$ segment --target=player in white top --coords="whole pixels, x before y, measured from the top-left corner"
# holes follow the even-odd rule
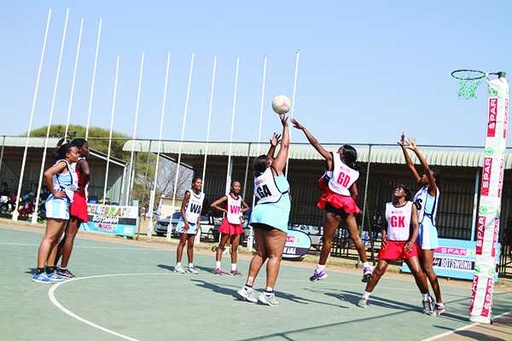
[[[303,131],[306,137],[311,144],[326,160],[326,172],[317,185],[323,192],[317,206],[320,209],[324,210],[324,220],[323,225],[324,231],[322,248],[319,260],[313,274],[309,280],[313,282],[326,278],[327,274],[325,270],[325,265],[330,253],[333,239],[337,229],[341,223],[344,223],[363,263],[363,282],[367,282],[371,278],[372,268],[367,259],[366,250],[361,240],[355,216],[361,212],[356,203],[358,195],[357,180],[359,177],[359,172],[355,164],[357,157],[357,151],[351,145],[343,145],[336,154],[327,151],[309,131],[301,124],[297,120],[291,119],[294,127]]]
[[[237,275],[241,275],[237,268],[237,260],[238,248],[241,234],[243,233],[242,218],[243,214],[250,208],[240,194],[242,186],[239,181],[234,180],[231,184],[230,192],[214,201],[211,205],[212,208],[225,213],[225,217],[223,219],[219,228],[219,232],[221,236],[219,243],[216,249],[216,263],[214,271],[215,274],[222,274],[223,272],[221,267],[222,255],[225,246],[228,241],[230,242],[231,250],[231,267],[230,274],[234,276]]]
[[[434,251],[438,246],[438,235],[435,220],[439,200],[440,192],[438,186],[440,182],[440,170],[431,168],[417,146],[414,138],[409,138],[406,143],[405,136],[402,132],[401,138],[398,144],[402,149],[407,165],[411,172],[415,181],[420,187],[414,198],[414,201],[418,208],[419,224],[419,235],[418,242],[421,249],[419,257],[422,268],[429,281],[435,296],[436,301],[434,309],[436,314],[441,314],[445,312],[445,306],[442,298],[440,286],[435,272],[433,268],[434,255]],[[419,160],[424,171],[421,177],[406,149],[412,150]]]
[[[428,285],[426,278],[423,273],[419,262],[418,255],[420,251],[416,241],[418,234],[418,219],[417,208],[411,200],[411,194],[408,188],[401,184],[396,186],[393,192],[392,201],[386,204],[385,218],[388,226],[383,226],[382,233],[382,245],[378,257],[379,261],[370,280],[367,284],[364,292],[358,303],[359,307],[366,308],[368,299],[377,284],[386,271],[387,267],[389,263],[400,259],[404,260],[410,268],[423,299],[423,308],[425,313],[431,315],[432,311],[431,298],[429,294]]]
[[[176,231],[180,233],[180,240],[177,249],[177,262],[173,272],[184,273],[189,272],[187,273],[197,274],[198,272],[194,267],[193,261],[194,257],[194,241],[197,233],[200,233],[200,220],[204,198],[205,196],[202,190],[202,181],[201,177],[194,177],[192,184],[192,189],[186,191],[181,206],[181,216],[176,227]],[[181,265],[184,246],[187,245],[187,249],[188,267],[186,271]]]

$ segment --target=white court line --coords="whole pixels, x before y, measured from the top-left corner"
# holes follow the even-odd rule
[[[431,341],[447,336],[454,334],[459,331],[462,331],[479,325],[482,323],[472,323],[472,324],[461,327],[454,330],[443,333],[429,338],[424,339],[421,341]],[[493,319],[496,319],[506,315],[512,313],[512,312],[506,312],[494,317]]]
[[[73,248],[90,249],[102,249],[115,250],[138,251],[142,251],[140,250],[149,251],[169,251],[168,249],[158,248],[154,248],[141,246],[127,247],[118,247],[96,246],[86,246],[74,245]],[[39,243],[36,244],[32,243],[0,243],[0,246],[29,246],[33,247],[35,246],[39,246]]]
[[[123,334],[114,331],[107,328],[94,323],[88,320],[77,315],[66,308],[57,300],[55,296],[55,292],[60,285],[67,283],[74,282],[87,279],[92,279],[114,277],[124,276],[159,275],[169,275],[162,273],[131,273],[129,274],[112,274],[100,275],[84,277],[74,278],[70,280],[65,281],[56,283],[51,286],[48,292],[49,299],[56,307],[69,316],[77,320],[102,331],[107,333],[121,338],[126,340],[135,341],[139,341],[139,340]]]

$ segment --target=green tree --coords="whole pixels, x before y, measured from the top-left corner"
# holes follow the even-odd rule
[[[139,200],[139,204],[147,207],[149,200],[149,192],[153,187],[156,160],[156,156],[150,153],[138,153],[135,162],[135,168],[134,187],[132,193],[132,199]],[[108,154],[108,148],[110,131],[99,127],[89,127],[89,135],[87,139],[92,149],[103,153]],[[110,156],[122,160],[128,164],[130,161],[131,153],[123,150],[123,145],[131,138],[127,135],[122,133],[113,132],[110,151]],[[86,127],[78,125],[69,125],[67,137],[65,137],[66,125],[51,125],[49,137],[70,140],[74,138],[85,137]],[[30,136],[37,137],[46,137],[48,126],[31,130]],[[162,194],[159,191],[158,197]]]

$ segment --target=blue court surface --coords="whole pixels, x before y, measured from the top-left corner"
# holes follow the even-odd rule
[[[4,224],[0,229],[0,255],[3,263],[0,279],[2,309],[0,311],[0,340],[50,339],[55,340],[327,340],[339,339],[411,341],[431,338],[469,326],[468,311],[471,283],[441,280],[441,284],[448,312],[440,317],[425,316],[421,311],[421,297],[410,275],[386,274],[377,287],[365,310],[355,306],[364,288],[360,273],[330,265],[328,279],[312,284],[308,279],[314,265],[283,262],[276,290],[280,306],[270,307],[242,301],[236,297],[236,291],[244,284],[245,276],[239,277],[213,275],[214,253],[205,251],[196,252],[195,264],[200,271],[198,275],[172,273],[175,260],[175,245],[129,242],[115,238],[95,239],[78,235],[69,268],[78,276],[73,280],[51,285],[32,282],[30,273],[35,265],[38,246],[43,232],[43,228],[25,228]],[[495,316],[511,311],[512,294],[510,289],[496,288],[493,312]],[[263,270],[256,282],[255,288],[261,292],[265,286]],[[246,274],[249,260],[245,255],[239,262],[241,271]],[[223,267],[228,270],[229,260],[224,256]]]

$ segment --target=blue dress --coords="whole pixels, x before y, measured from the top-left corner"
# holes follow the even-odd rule
[[[289,183],[284,175],[281,175],[274,177],[275,184],[281,193],[281,197],[276,202],[262,203],[258,202],[252,211],[250,219],[250,223],[256,223],[265,224],[282,231],[287,232],[288,228],[289,216],[291,208],[291,204],[289,192]]]

